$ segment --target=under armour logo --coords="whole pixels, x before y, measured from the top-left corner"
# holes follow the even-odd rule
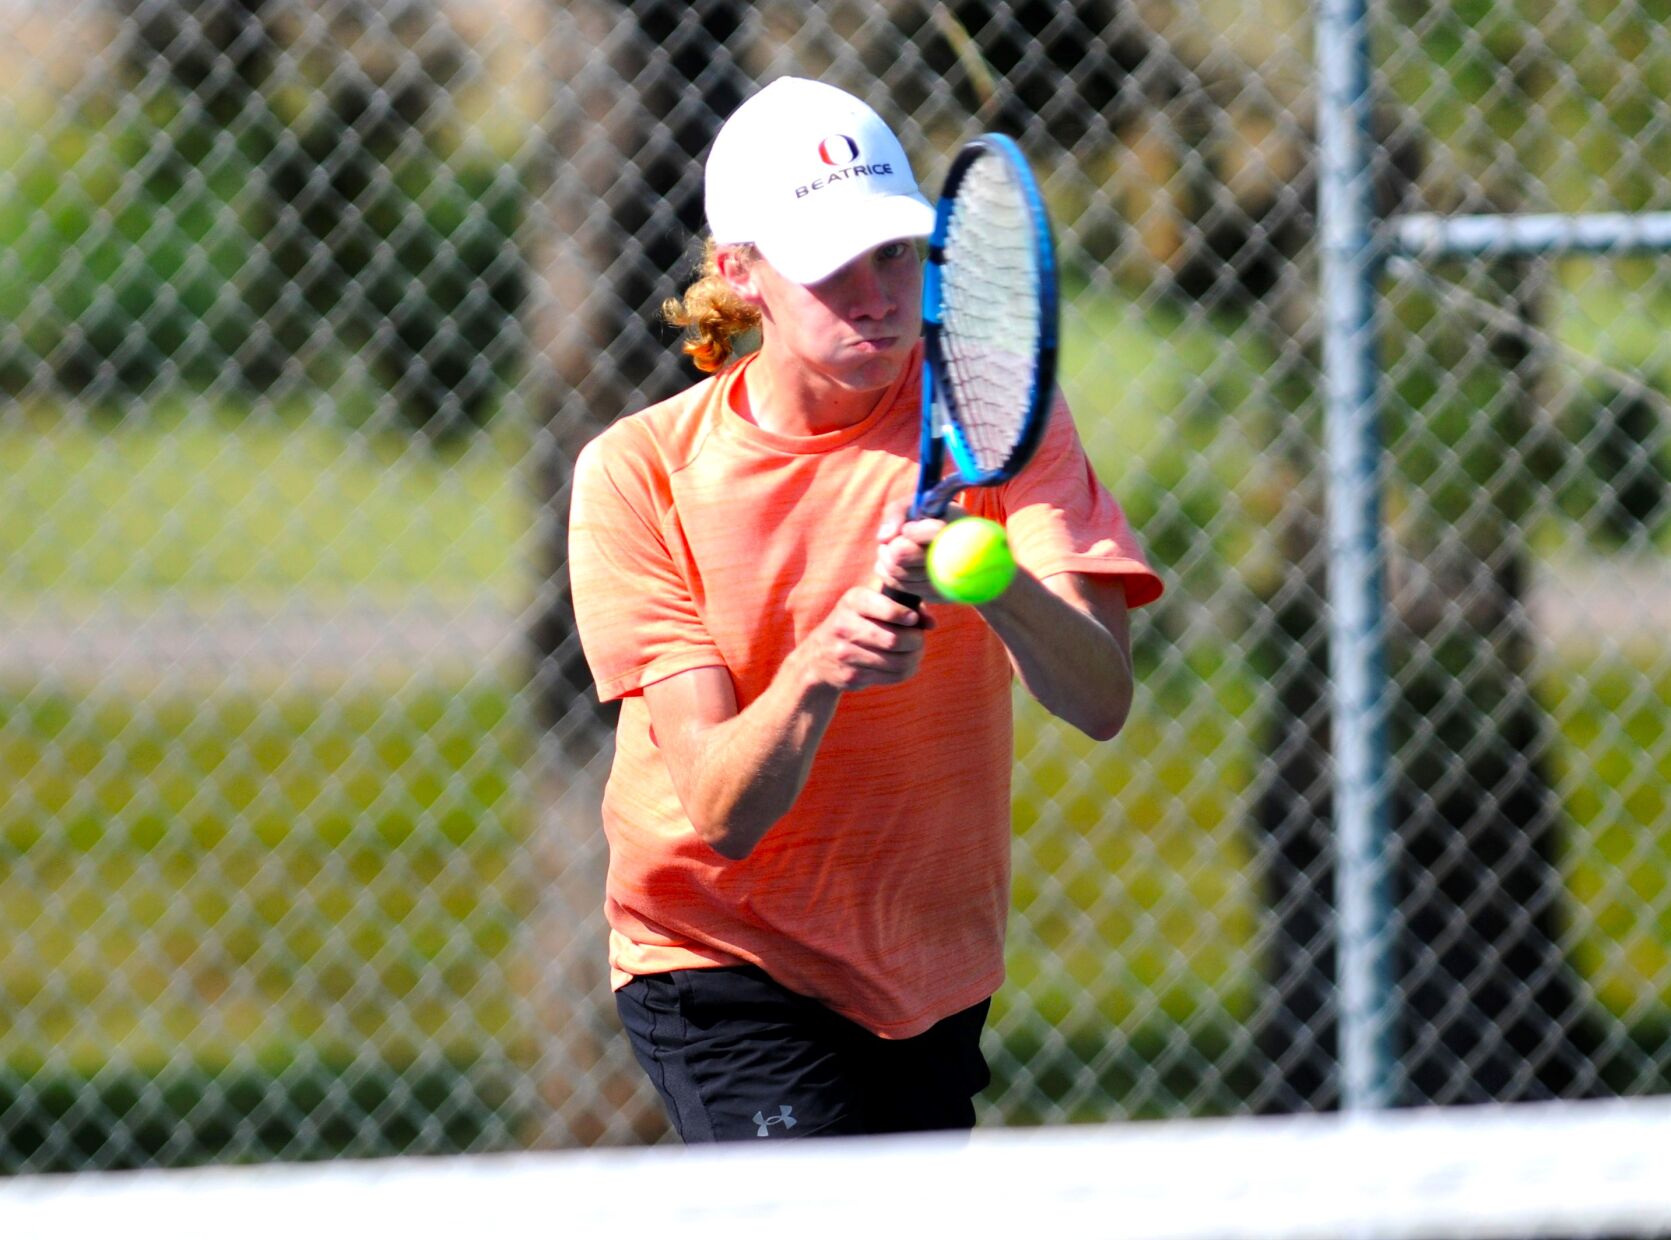
[[[779,1115],[767,1117],[761,1111],[757,1111],[752,1118],[758,1126],[758,1136],[764,1138],[770,1136],[770,1125],[782,1124],[786,1129],[795,1127],[797,1121],[792,1114],[792,1106],[779,1104]]]

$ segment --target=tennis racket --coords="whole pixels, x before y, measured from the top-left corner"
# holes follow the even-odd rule
[[[911,519],[942,516],[955,495],[968,487],[997,485],[1013,477],[1028,461],[1040,440],[1054,399],[1059,319],[1056,265],[1049,221],[1038,186],[1016,142],[1002,135],[986,134],[962,147],[950,165],[937,207],[923,278],[924,364],[922,374],[920,473],[910,512]],[[884,593],[907,606],[919,606],[919,598],[890,588]]]

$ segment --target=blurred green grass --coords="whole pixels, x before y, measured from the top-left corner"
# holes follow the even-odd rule
[[[1671,812],[1671,755],[1664,744],[1667,713],[1671,706],[1671,670],[1662,663],[1612,661],[1555,667],[1543,684],[1542,699],[1560,723],[1563,744],[1556,757],[1557,779],[1569,817],[1567,867],[1569,891],[1577,909],[1576,961],[1610,1011],[1626,1019],[1662,1019],[1671,1002]]]
[[[244,1056],[281,1065],[303,1052],[348,1058],[367,1045],[392,1062],[415,1062],[432,1045],[462,1056],[488,1042],[527,1049],[525,931],[538,894],[526,857],[533,811],[525,781],[530,747],[514,684],[473,682],[400,691],[218,691],[208,698],[34,689],[0,698],[0,936],[0,1060],[16,1071],[52,1064],[85,1072],[108,1060],[159,1067],[182,1051],[207,1064]],[[1223,697],[1232,680],[1176,671],[1145,689],[1144,703],[1118,743],[1099,747],[1069,736],[1034,709],[1023,709],[1018,730],[1016,930],[999,1016],[1016,1004],[1063,1028],[1226,1027],[1247,1015],[1256,983],[1258,906],[1242,817],[1254,768],[1230,712],[1200,705]],[[1567,866],[1576,959],[1613,1015],[1631,1022],[1671,1004],[1671,838],[1662,828],[1671,759],[1659,752],[1657,714],[1671,698],[1671,674],[1624,665],[1555,667],[1562,744],[1556,774],[1569,811]],[[1177,730],[1174,710],[1190,701],[1217,726]]]
[[[1238,686],[1227,662],[1209,681],[1179,669],[1144,685],[1135,715],[1116,743],[1098,747],[1070,735],[1035,708],[1024,706],[1018,716],[1018,751],[1027,767],[1015,780],[1018,847],[1039,866],[1017,864],[1016,909],[1031,927],[1012,944],[1010,995],[1058,1022],[1088,1019],[1129,1029],[1155,1023],[1198,1025],[1242,1020],[1251,1008],[1258,967],[1255,940],[1261,914],[1246,819],[1257,759],[1233,719],[1237,703],[1255,688],[1250,675]],[[1550,774],[1567,813],[1561,863],[1568,890],[1569,954],[1608,1012],[1623,1021],[1659,1021],[1671,1003],[1671,757],[1663,741],[1671,700],[1671,670],[1651,658],[1636,662],[1575,653],[1549,661],[1538,692],[1557,728]],[[1184,730],[1170,724],[1186,709],[1194,722]]]
[[[188,413],[182,402],[105,424],[103,418],[72,419],[55,410],[9,417],[0,434],[0,547],[0,588],[13,603],[50,593],[58,601],[135,598],[163,594],[176,598],[328,599],[346,593],[398,600],[418,592],[432,597],[516,602],[526,597],[534,500],[520,464],[527,452],[527,437],[506,423],[461,451],[437,452],[407,436],[371,434],[317,419],[241,413],[228,407]]]
[[[538,894],[526,855],[532,810],[524,785],[530,738],[513,684],[487,679],[386,692],[220,689],[204,697],[162,690],[139,696],[36,686],[0,697],[0,1018],[0,1061],[13,1070],[93,1071],[108,1061],[155,1070],[185,1054],[201,1064],[224,1064],[239,1056],[280,1067],[301,1053],[351,1061],[368,1045],[390,1062],[417,1062],[438,1050],[465,1058],[489,1044],[528,1051],[524,1012],[527,959],[516,949]]]

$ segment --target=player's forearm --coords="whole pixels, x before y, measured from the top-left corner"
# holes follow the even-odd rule
[[[681,792],[687,813],[700,837],[719,854],[735,861],[747,857],[771,829],[790,809],[805,785],[819,745],[841,696],[836,690],[808,682],[793,662],[786,664],[764,694],[732,718],[706,729],[692,754]]]
[[[917,671],[931,620],[872,589],[854,586],[786,658],[763,693],[739,710],[730,676],[699,668],[645,690],[653,723],[658,727],[672,777],[687,815],[700,838],[723,857],[744,859],[793,805],[807,782],[817,750],[844,693],[904,681]]]
[[[978,609],[1005,645],[1020,682],[1047,710],[1097,740],[1108,740],[1118,733],[1126,721],[1133,699],[1133,671],[1121,605],[1121,623],[1111,626],[1096,618],[1081,599],[1078,605],[1023,569],[1002,597]],[[1070,585],[1062,583],[1063,592],[1074,593]]]

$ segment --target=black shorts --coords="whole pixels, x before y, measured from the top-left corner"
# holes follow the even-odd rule
[[[972,1129],[975,1121],[973,1098],[991,1079],[978,1044],[990,1004],[988,1000],[943,1020],[915,1038],[882,1039],[809,998],[784,989],[756,967],[742,966],[683,970],[636,978],[616,992],[617,1006],[638,1059],[662,1097],[675,1128],[686,1143]]]

